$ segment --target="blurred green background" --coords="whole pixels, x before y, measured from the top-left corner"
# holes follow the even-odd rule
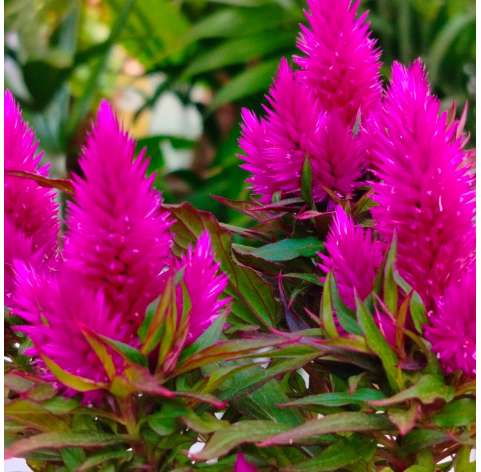
[[[214,193],[238,200],[246,196],[245,173],[238,168],[239,111],[243,105],[258,109],[281,57],[295,53],[295,41],[305,2],[296,0],[5,0],[5,83],[14,93],[38,136],[56,175],[63,176],[76,169],[79,150],[99,100],[104,96],[110,100],[141,147],[146,146],[152,159],[151,167],[158,172],[157,184],[169,202],[188,200],[198,207],[212,211],[223,221],[236,222],[237,215],[211,198]],[[466,100],[470,106],[468,126],[474,141],[475,83],[475,0],[364,0],[361,7],[369,9],[373,30],[383,50],[383,77],[388,80],[391,61],[395,59],[407,62],[420,55],[427,64],[433,86],[447,108],[454,99],[461,107]]]

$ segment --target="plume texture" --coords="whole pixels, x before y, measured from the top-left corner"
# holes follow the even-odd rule
[[[80,164],[84,176],[74,177],[75,201],[69,205],[67,222],[68,228],[65,245],[65,260],[69,270],[73,271],[86,287],[103,291],[107,302],[115,314],[121,314],[126,322],[135,327],[139,325],[146,308],[163,290],[171,262],[171,235],[169,231],[170,223],[167,213],[161,209],[161,195],[153,189],[154,176],[145,177],[148,164],[143,152],[135,158],[135,143],[121,128],[107,101],[103,101],[81,157]]]
[[[181,261],[180,266],[184,271],[184,280],[190,299],[191,308],[189,313],[187,343],[192,343],[222,314],[229,302],[228,298],[220,299],[227,285],[228,279],[220,270],[220,264],[215,261],[209,232],[205,231],[199,237],[194,247],[190,246]]]
[[[12,301],[14,278],[13,267],[15,260],[28,261],[32,264],[48,266],[55,260],[59,228],[58,211],[55,191],[40,186],[34,181],[19,177],[6,175],[4,180],[5,242],[5,257],[4,261],[5,277],[5,304],[10,308]],[[5,169],[35,173],[44,176],[48,176],[48,166],[41,164],[42,153],[37,153],[38,143],[33,132],[23,120],[21,112],[10,91],[6,90],[4,94],[4,163]]]
[[[373,183],[374,194],[372,199],[378,204],[372,210],[377,230],[385,242],[389,243],[396,232],[397,238],[397,267],[400,273],[413,288],[418,291],[429,308],[451,283],[459,278],[474,258],[475,240],[474,214],[475,210],[473,179],[470,169],[465,163],[466,153],[463,149],[464,138],[456,135],[456,124],[447,125],[447,113],[440,113],[440,102],[431,93],[422,62],[418,59],[408,69],[396,62],[393,66],[391,83],[381,111],[368,124],[371,134],[374,173],[379,180]]]
[[[371,293],[377,273],[383,259],[383,246],[379,241],[375,241],[371,231],[356,225],[350,216],[348,216],[342,207],[338,206],[335,212],[325,246],[327,251],[327,255],[319,253],[321,260],[321,267],[326,273],[331,272],[334,276],[341,299],[348,308],[355,309],[355,291],[361,300]]]
[[[267,97],[268,105],[264,107],[266,113],[265,117],[260,119],[251,111],[244,109],[242,113],[242,133],[239,143],[243,153],[240,157],[245,163],[241,166],[252,175],[247,179],[254,193],[260,196],[261,201],[267,203],[271,201],[274,194],[279,194],[283,197],[298,197],[301,193],[301,176],[304,163],[306,159],[310,160],[312,171],[312,191],[315,202],[325,199],[327,189],[347,195],[352,192],[363,169],[363,156],[351,128],[345,125],[340,114],[336,112],[328,113],[321,110],[319,103],[304,84],[300,82],[295,71],[291,70],[286,60],[283,58],[276,77]]]
[[[430,318],[430,323],[426,329],[426,337],[431,342],[433,350],[437,355],[446,373],[451,373],[459,370],[468,376],[474,378],[476,374],[476,271],[474,263],[461,279],[452,283],[448,288],[443,296],[438,300],[436,308]]]
[[[83,333],[87,330],[109,338],[125,342],[130,341],[130,333],[128,327],[123,321],[121,315],[113,314],[101,290],[96,292],[84,287],[74,274],[61,272],[53,274],[40,273],[23,263],[17,263],[15,268],[16,272],[16,280],[15,313],[29,323],[16,328],[29,336],[33,343],[27,354],[37,358],[37,365],[47,380],[52,380],[53,376],[44,366],[42,356],[46,356],[67,372],[97,382],[108,382],[108,378],[100,360]],[[83,397],[87,403],[101,396],[100,391],[94,391]],[[121,372],[123,364],[120,357],[111,352],[117,371]],[[66,393],[74,393],[71,389],[65,389]]]
[[[309,8],[306,14],[308,25],[301,25],[301,31],[298,41],[298,47],[304,55],[294,58],[300,69],[300,77],[319,101],[324,110],[329,111],[337,110],[341,113],[345,122],[352,126],[359,111],[365,116],[378,106],[382,91],[380,76],[380,53],[376,48],[376,41],[372,39],[367,18],[367,12],[357,17],[360,0],[307,0]]]

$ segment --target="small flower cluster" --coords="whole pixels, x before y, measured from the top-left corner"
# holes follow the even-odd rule
[[[122,130],[108,102],[102,102],[80,159],[82,174],[73,177],[73,199],[68,202],[64,233],[60,231],[61,223],[55,192],[24,176],[7,175],[5,180],[6,306],[26,322],[18,327],[34,343],[28,351],[46,378],[52,378],[44,364],[46,358],[69,373],[96,382],[106,382],[107,374],[88,338],[89,332],[136,347],[139,343],[138,331],[149,305],[165,291],[168,280],[180,272],[189,298],[189,310],[186,343],[193,343],[227,307],[228,299],[221,297],[228,281],[215,260],[210,235],[205,231],[180,260],[172,252],[171,220],[167,211],[163,209],[161,196],[153,187],[154,176],[146,177],[148,162],[143,151],[135,157],[135,142]],[[25,123],[11,93],[7,91],[5,95],[5,170],[47,176],[48,169],[40,164],[41,154],[36,154],[37,144],[33,133]],[[113,354],[115,367],[120,373],[123,368],[122,358]],[[177,298],[178,312],[182,313],[183,295],[181,290]],[[86,396],[87,401],[98,398],[98,390]]]
[[[242,110],[243,126],[240,140],[242,167],[250,173],[248,183],[264,204],[276,198],[301,197],[304,162],[309,161],[312,169],[312,197],[315,203],[329,210],[333,208],[332,195],[349,204],[367,183],[371,189],[373,228],[363,228],[340,206],[336,209],[326,243],[327,254],[320,254],[323,270],[334,275],[343,302],[350,309],[355,308],[355,293],[363,300],[371,293],[385,254],[395,237],[397,250],[396,267],[400,275],[421,297],[430,315],[426,335],[446,371],[461,370],[470,377],[475,375],[474,285],[476,272],[470,269],[475,259],[475,191],[469,151],[465,149],[467,138],[462,131],[462,124],[441,110],[440,101],[432,94],[423,64],[419,59],[408,67],[394,62],[389,86],[383,91],[380,79],[380,52],[370,34],[366,12],[357,18],[359,1],[341,0],[335,2],[311,0],[306,15],[308,26],[302,26],[298,46],[303,55],[294,57],[295,70],[283,59],[268,96],[265,117],[259,118],[250,110]],[[388,339],[393,340],[393,322],[385,314],[379,313],[380,326]]]

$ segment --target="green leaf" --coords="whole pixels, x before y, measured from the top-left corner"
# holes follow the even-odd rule
[[[120,341],[109,338],[102,335],[99,335],[100,338],[116,352],[124,358],[132,363],[140,366],[147,367],[147,360],[145,356],[139,351],[131,346]]]
[[[186,250],[189,245],[195,242],[202,231],[208,230],[210,235],[217,260],[221,262],[221,268],[229,276],[229,283],[225,293],[233,297],[232,312],[235,316],[250,324],[259,324],[263,326],[272,326],[277,319],[279,308],[278,304],[274,298],[272,286],[262,279],[256,271],[240,265],[233,259],[231,246],[232,242],[230,233],[222,228],[212,214],[194,209],[190,204],[185,203],[180,205],[165,205],[177,221],[172,228],[175,235],[176,250],[178,254]]]
[[[285,431],[288,427],[271,421],[253,420],[249,420],[232,424],[230,427],[221,429],[213,434],[202,451],[191,455],[191,458],[197,461],[204,461],[220,457],[226,454],[238,446],[245,443],[254,443],[262,440],[272,435]]]
[[[338,407],[348,405],[360,405],[368,401],[377,400],[384,398],[384,395],[381,391],[368,388],[361,388],[351,394],[348,392],[339,392],[325,393],[307,396],[299,399],[282,404],[282,406],[317,406]]]
[[[10,419],[27,427],[33,428],[40,432],[63,431],[68,430],[68,424],[62,419],[57,417],[37,403],[27,400],[15,400],[5,405],[5,416]]]
[[[475,423],[476,417],[476,403],[474,399],[466,398],[462,398],[445,404],[441,411],[434,415],[433,422],[437,425],[443,428],[451,428],[455,427],[468,426]]]
[[[285,278],[292,278],[302,280],[307,282],[313,285],[321,286],[323,285],[318,275],[306,273],[287,273],[282,275]]]
[[[424,404],[430,404],[439,399],[449,402],[454,396],[454,388],[445,384],[442,377],[429,374],[428,375],[424,375],[412,386],[404,390],[389,398],[372,401],[371,404],[375,406],[387,406],[405,402],[406,400],[418,399]]]
[[[470,460],[471,456],[472,448],[468,446],[463,446],[458,452],[455,459],[454,464],[454,472],[475,472],[476,468],[476,461],[471,462]]]
[[[77,470],[77,472],[84,472],[91,469],[95,467],[106,463],[111,460],[119,460],[123,461],[128,462],[133,458],[133,451],[124,449],[119,450],[108,450],[89,456]]]
[[[59,380],[65,385],[79,392],[85,392],[99,389],[106,388],[106,385],[102,383],[92,381],[92,380],[71,374],[62,368],[52,360],[46,356],[42,354],[42,358],[46,365],[49,369],[55,376]]]
[[[358,322],[365,336],[368,347],[379,356],[386,372],[389,383],[394,390],[398,390],[402,388],[402,374],[397,364],[398,360],[396,355],[387,342],[374,321],[372,316],[368,311],[364,304],[356,297],[357,313]]]
[[[415,429],[409,433],[401,440],[400,449],[403,455],[408,455],[441,443],[450,439],[448,435],[443,431],[423,429]]]
[[[298,427],[276,435],[268,439],[261,442],[258,446],[267,447],[278,445],[291,444],[300,442],[309,437],[332,433],[349,432],[357,432],[381,430],[389,430],[393,428],[392,424],[384,415],[374,414],[368,414],[357,412],[348,412],[344,413],[338,413],[325,416],[319,419],[311,420]]]
[[[216,109],[220,106],[226,103],[233,102],[264,91],[269,87],[273,76],[277,69],[279,63],[278,59],[265,61],[245,70],[234,77],[215,95],[208,110],[212,111]]]
[[[79,466],[84,462],[85,458],[85,452],[80,448],[75,448],[67,447],[69,448],[64,448],[60,450],[60,454],[64,463],[66,466],[69,472],[76,472]]]
[[[42,406],[47,410],[54,414],[68,414],[73,410],[81,406],[78,400],[71,398],[67,398],[59,396],[50,399],[42,403]]]
[[[222,334],[223,329],[226,321],[224,316],[219,316],[210,326],[195,342],[183,349],[182,353],[178,361],[183,361],[189,357],[211,346],[218,341]]]
[[[323,325],[328,337],[335,338],[340,337],[338,332],[334,321],[334,317],[331,299],[331,282],[333,277],[332,273],[328,273],[325,280],[324,285],[321,302],[321,318]]]
[[[316,238],[312,237],[306,237],[308,238],[296,239],[284,239],[256,248],[252,248],[249,252],[256,257],[270,261],[286,261],[301,257],[310,257],[314,256],[323,249],[323,243]]]
[[[202,413],[198,415],[191,410],[187,415],[181,417],[187,427],[199,433],[205,434],[214,432],[229,427],[230,423],[227,421],[219,420],[214,416],[207,413]]]
[[[66,447],[99,448],[111,445],[123,443],[126,439],[121,436],[116,436],[108,434],[89,432],[72,432],[62,431],[64,432],[46,433],[38,434],[18,441],[12,444],[5,452],[5,458],[24,457],[34,451],[41,449],[62,449]]]
[[[301,178],[301,194],[304,201],[308,204],[310,208],[315,208],[313,197],[312,188],[312,165],[309,157],[306,157],[303,164]]]
[[[331,287],[331,296],[336,318],[344,329],[349,333],[357,335],[362,335],[362,332],[358,324],[355,319],[355,314],[345,306],[340,297],[334,277],[332,277],[330,281]]]
[[[211,49],[197,56],[195,60],[191,63],[183,73],[181,77],[182,80],[187,80],[193,76],[210,71],[220,69],[227,66],[247,62],[291,45],[295,42],[295,34],[290,31],[280,32],[275,35],[268,35],[262,34],[255,36],[235,39],[224,42],[219,46]]]
[[[423,327],[427,322],[426,310],[423,302],[420,296],[417,292],[413,292],[411,297],[410,304],[410,311],[412,320],[414,324],[415,328],[418,333],[422,334],[423,330]]]
[[[360,461],[370,461],[376,450],[376,444],[372,439],[355,434],[348,438],[342,438],[330,445],[319,453],[313,459],[297,464],[280,469],[284,472],[312,472],[337,471],[351,464],[356,464]]]
[[[398,289],[394,274],[395,271],[394,266],[396,254],[397,242],[396,236],[394,236],[389,250],[387,254],[384,271],[383,294],[385,303],[391,314],[394,315],[397,313],[398,305]]]

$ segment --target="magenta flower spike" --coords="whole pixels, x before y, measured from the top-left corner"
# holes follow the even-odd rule
[[[367,124],[372,135],[373,167],[379,181],[373,183],[373,200],[379,205],[372,209],[377,229],[386,244],[397,234],[397,267],[400,273],[413,288],[419,292],[428,308],[432,308],[437,297],[441,296],[452,281],[457,280],[474,258],[475,242],[474,216],[475,212],[474,192],[470,169],[465,163],[466,153],[463,149],[464,136],[456,137],[456,125],[446,126],[447,113],[440,113],[440,102],[431,93],[422,62],[418,59],[408,69],[396,62],[393,67],[392,79],[382,110]]]
[[[228,283],[228,277],[220,271],[220,264],[215,261],[211,240],[208,232],[204,231],[199,237],[195,246],[190,246],[180,263],[180,267],[184,270],[183,279],[189,295],[191,308],[189,313],[187,343],[192,343],[227,309],[229,298],[220,299]]]
[[[6,175],[4,183],[5,219],[5,258],[4,262],[5,276],[5,305],[11,307],[14,285],[13,265],[16,260],[27,261],[31,264],[45,267],[54,261],[57,250],[57,242],[59,230],[58,209],[55,191],[40,186],[35,182],[29,179]],[[5,170],[13,170],[34,173],[44,176],[48,176],[48,166],[41,164],[42,153],[37,153],[38,143],[33,132],[24,121],[20,110],[13,97],[11,92],[7,90],[4,94],[4,136],[5,140],[4,157]]]
[[[360,0],[308,0],[309,9],[306,13],[308,26],[302,25],[297,45],[304,55],[293,58],[301,69],[299,74],[301,79],[308,87],[319,101],[324,110],[329,111],[338,110],[341,114],[346,124],[353,125],[360,109],[362,117],[368,115],[380,102],[382,91],[380,76],[380,52],[376,47],[376,41],[372,39],[366,12],[357,17]]]
[[[171,235],[169,231],[170,223],[167,212],[161,209],[162,198],[153,188],[154,176],[146,177],[148,162],[142,151],[135,159],[135,142],[121,128],[107,101],[102,101],[97,117],[80,159],[83,177],[74,176],[75,200],[68,207],[68,229],[65,245],[65,263],[85,285],[95,291],[102,289],[107,302],[115,315],[121,315],[124,321],[136,328],[142,320],[146,307],[161,293],[165,285],[171,262]]]
[[[469,377],[475,377],[476,373],[476,272],[474,264],[466,272],[461,280],[453,282],[448,288],[443,296],[439,298],[436,308],[430,318],[430,324],[425,328],[426,338],[432,343],[432,350],[436,353],[445,372],[450,373],[460,370]]]
[[[234,466],[234,472],[257,472],[257,468],[253,465],[247,461],[242,453],[238,453],[236,456],[236,460]]]
[[[95,292],[83,287],[82,283],[74,274],[61,271],[55,274],[36,271],[24,263],[19,263],[15,265],[16,279],[16,292],[14,309],[16,314],[29,323],[16,328],[23,332],[33,341],[33,347],[28,350],[27,354],[36,358],[37,366],[46,380],[57,382],[56,379],[44,365],[42,356],[45,356],[71,374],[85,378],[95,382],[108,383],[109,379],[102,363],[82,332],[86,330],[118,341],[129,342],[131,338],[128,325],[123,322],[121,315],[113,314],[102,291]],[[101,394],[97,389],[84,396],[84,401],[100,398]],[[122,359],[112,352],[115,366],[120,374],[123,364]],[[76,392],[66,388],[66,393],[72,394]]]
[[[351,193],[362,171],[363,159],[360,149],[351,129],[343,123],[341,116],[337,112],[329,113],[323,112],[310,92],[299,80],[295,71],[291,70],[286,60],[282,59],[278,73],[267,98],[269,105],[264,107],[267,116],[261,119],[245,108],[242,112],[243,123],[241,137],[239,143],[244,153],[240,157],[245,162],[241,167],[252,174],[248,179],[254,193],[260,196],[262,202],[267,203],[271,201],[274,194],[280,193],[282,197],[298,197],[301,192],[301,174],[305,160],[309,158],[312,168],[312,188],[314,201],[320,201],[326,197],[326,188],[345,195]]]
[[[335,213],[325,245],[328,254],[318,254],[322,261],[320,266],[326,273],[331,272],[334,276],[341,299],[348,308],[355,309],[355,291],[361,300],[365,299],[373,289],[375,279],[383,257],[383,249],[382,244],[374,239],[371,231],[356,225],[353,221],[339,205]]]

